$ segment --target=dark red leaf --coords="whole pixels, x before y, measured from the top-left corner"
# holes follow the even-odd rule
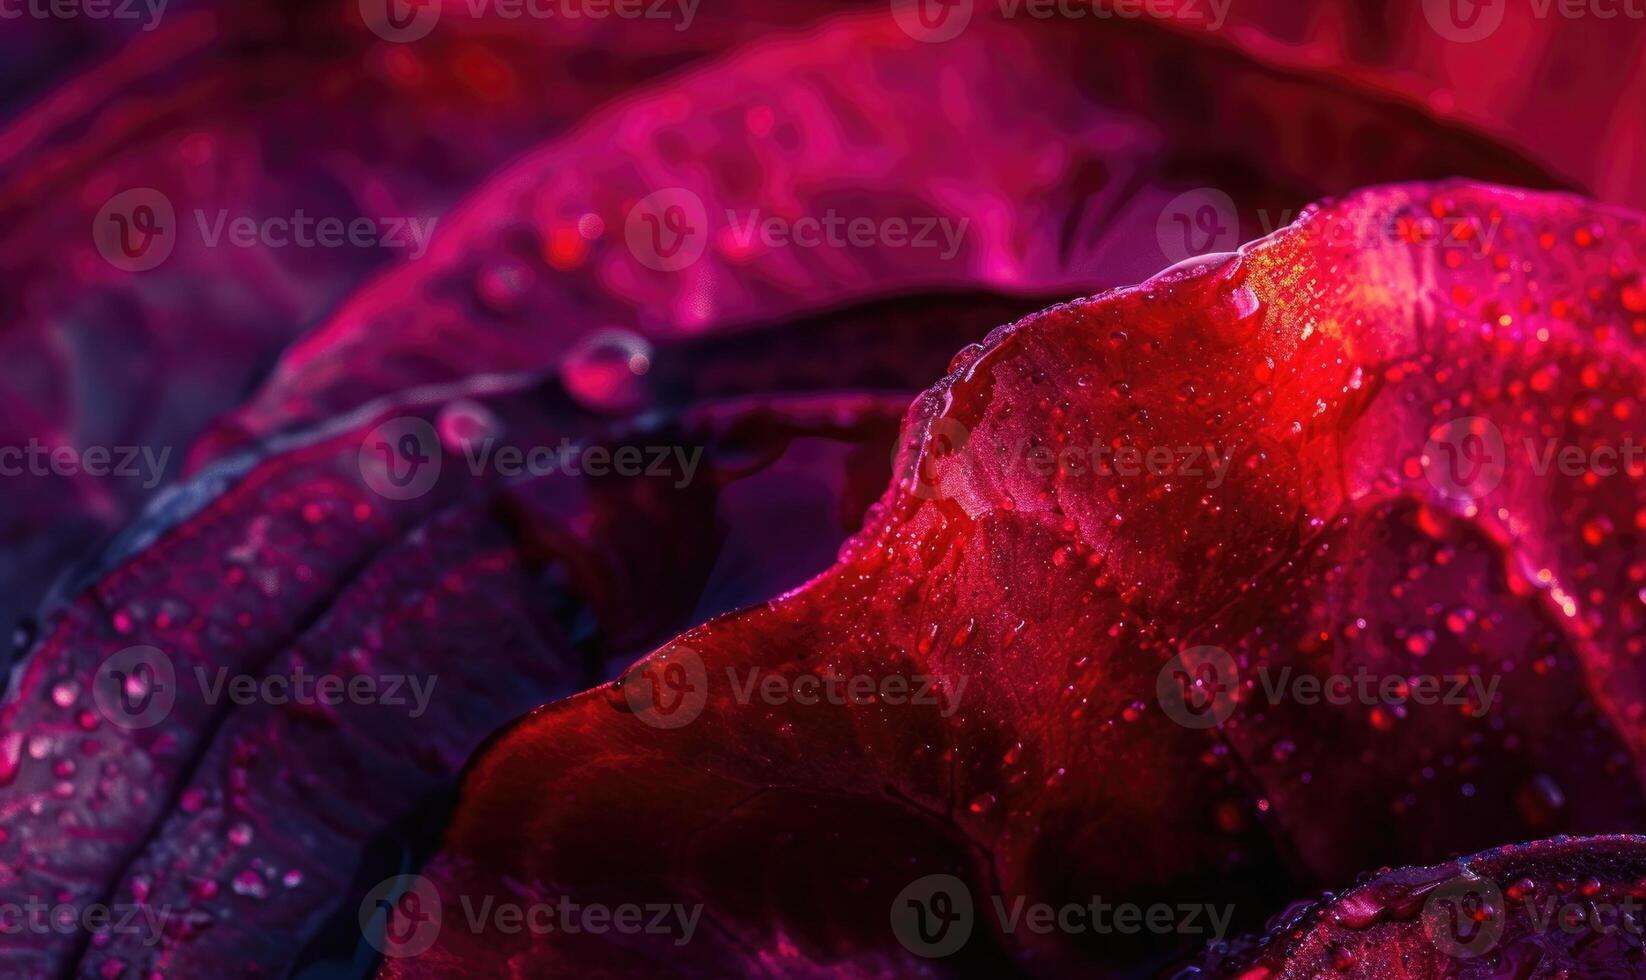
[[[673,422],[617,430],[581,415],[555,386],[523,391],[478,384],[421,403],[387,404],[234,472],[215,472],[194,482],[188,496],[131,531],[101,579],[49,622],[0,709],[0,779],[7,791],[0,896],[21,908],[29,901],[146,910],[136,929],[30,931],[4,955],[17,974],[282,975],[342,901],[364,847],[444,789],[483,736],[536,702],[607,678],[606,658],[643,649],[702,617],[797,582],[824,563],[872,500],[859,460],[873,460],[871,486],[884,481],[901,400],[838,397],[706,406]],[[555,447],[581,426],[587,445],[642,447],[648,472],[620,479],[552,471],[508,486],[499,463],[469,477],[467,458],[493,437],[500,446]],[[374,438],[421,419],[445,444],[426,446],[443,464],[426,492],[400,500],[370,462]],[[792,559],[728,577],[749,534],[788,551]],[[365,700],[319,701],[318,677],[373,685]],[[653,446],[680,452],[655,473]]]
[[[251,439],[356,407],[375,395],[507,366],[554,367],[598,330],[618,324],[654,341],[740,326],[771,325],[818,310],[934,290],[989,291],[1044,300],[1137,281],[1213,242],[1223,249],[1282,227],[1308,200],[1377,182],[1459,175],[1547,188],[1555,182],[1521,157],[1369,89],[1275,70],[1235,50],[1135,20],[1092,21],[1075,28],[1034,19],[981,19],[942,45],[917,42],[882,9],[813,26],[805,42],[766,40],[654,89],[636,91],[500,174],[441,225],[427,261],[390,271],[290,349],[256,397],[192,453],[195,464]],[[768,219],[822,221],[833,214],[841,226],[826,247],[771,244],[758,229]],[[901,221],[922,248],[876,233],[868,246],[850,247],[846,225]],[[659,221],[674,209],[690,232],[665,242]],[[1216,229],[1178,227],[1218,207]],[[1306,140],[1292,124],[1298,117],[1312,120]],[[687,249],[659,262],[656,248]],[[953,347],[977,338],[957,331]]]
[[[1632,108],[1646,98],[1646,43],[1638,8],[1594,6],[1592,16],[1562,16],[1559,8],[1530,3],[1477,4],[1442,2],[1383,3],[1364,0],[1333,0],[1304,4],[1280,0],[1229,3],[1219,37],[1237,38],[1276,64],[1307,71],[1328,64],[1336,78],[1402,95],[1447,117],[1466,122],[1516,147],[1604,201],[1646,208],[1646,170],[1638,165],[1646,124]],[[1180,0],[1179,6],[1201,12],[1217,8],[1205,0]],[[1193,17],[1180,22],[1189,34],[1203,30]]]
[[[1550,840],[1499,848],[1440,865],[1384,872],[1342,894],[1286,914],[1284,922],[1252,948],[1177,975],[1184,980],[1194,977],[1238,977],[1242,980],[1296,980],[1329,976],[1383,980],[1415,978],[1632,977],[1644,969],[1642,945],[1646,932],[1646,837],[1616,836]]]
[[[446,15],[438,30],[414,44],[390,44],[367,29],[358,0],[306,0],[275,5],[227,4],[172,9],[158,24],[0,129],[0,316],[6,323],[0,356],[0,447],[145,447],[152,455],[135,475],[60,475],[38,464],[10,487],[0,529],[8,560],[0,575],[0,634],[33,609],[54,579],[182,472],[186,449],[208,423],[240,402],[285,345],[312,327],[369,275],[423,251],[412,230],[431,231],[455,202],[496,167],[630,86],[783,23],[797,23],[833,9],[818,3],[709,5],[685,32],[655,21],[621,34],[621,20],[508,18],[487,4],[485,17]],[[372,247],[298,247],[297,220],[373,221]],[[157,216],[154,240],[132,231],[127,245],[148,246],[137,264],[120,259],[117,220],[135,221],[145,205]],[[271,233],[242,248],[236,224],[271,222]]]
[[[1594,451],[1626,452],[1645,382],[1641,218],[1566,197],[1455,183],[1370,190],[1323,207],[1273,239],[1132,288],[1034,314],[966,350],[909,414],[901,475],[835,567],[796,592],[682,635],[612,684],[532,713],[487,747],[466,778],[464,800],[425,883],[444,913],[433,938],[407,906],[392,907],[387,976],[434,976],[461,969],[537,974],[630,975],[652,970],[872,975],[1014,965],[1043,975],[1139,966],[1209,938],[1171,930],[1133,935],[1009,930],[992,902],[1082,906],[1092,901],[1230,906],[1237,926],[1292,895],[1382,864],[1416,863],[1557,831],[1596,832],[1640,825],[1641,703],[1641,461],[1603,469]],[[693,934],[504,929],[468,917],[482,900],[534,908],[564,898],[582,905],[657,904],[702,912]],[[894,924],[938,874],[973,897],[970,941],[946,961]],[[797,701],[779,696],[808,675],[940,679],[929,703]],[[1355,676],[1361,669],[1397,688],[1341,707],[1265,691],[1295,674]],[[1214,663],[1229,713],[1208,729],[1173,667]],[[1426,674],[1493,685],[1491,697],[1426,703],[1404,688]],[[1115,454],[1094,474],[1091,446],[1166,453],[1152,470]],[[1544,439],[1584,455],[1581,468],[1541,467]],[[1196,447],[1230,461],[1226,469],[1195,468]]]

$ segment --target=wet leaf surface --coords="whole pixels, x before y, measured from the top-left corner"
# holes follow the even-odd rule
[[[1172,930],[1128,936],[1012,928],[994,903],[1174,902],[1229,909],[1238,929],[1284,903],[1275,896],[1341,883],[1363,868],[1420,862],[1558,832],[1628,829],[1642,819],[1635,659],[1643,608],[1619,582],[1639,577],[1640,465],[1603,468],[1593,450],[1624,451],[1641,390],[1640,219],[1570,198],[1456,183],[1371,190],[1325,206],[1275,238],[1141,285],[1033,315],[965,351],[909,414],[899,478],[833,568],[798,591],[683,634],[613,683],[523,717],[477,759],[429,882],[445,913],[430,950],[386,960],[389,977],[470,967],[628,975],[668,961],[703,973],[866,974],[1014,967],[1040,975],[1131,968],[1205,940]],[[462,915],[483,897],[530,907],[560,898],[609,906],[633,903],[702,910],[694,935],[507,932]],[[966,944],[944,961],[898,930],[897,909],[933,875],[948,875],[978,910]],[[1297,687],[1266,693],[1284,668],[1329,678],[1367,671],[1394,691],[1312,711]],[[809,675],[868,678],[876,697],[803,703],[781,694]],[[1456,674],[1496,687],[1491,695],[1422,701],[1410,687]],[[929,703],[896,703],[879,695],[887,678],[935,678]],[[1588,462],[1570,471],[1536,464],[1541,438],[1582,449]],[[1191,469],[1195,447],[1230,461],[1221,474]],[[1201,672],[1214,648],[1233,674]],[[1602,517],[1617,533],[1586,533]]]

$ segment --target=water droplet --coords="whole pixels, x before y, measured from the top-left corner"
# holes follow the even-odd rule
[[[1532,879],[1523,877],[1514,882],[1505,890],[1505,894],[1510,900],[1518,902],[1524,901],[1528,897],[1536,894],[1538,886]]]
[[[266,887],[262,877],[254,871],[248,869],[237,874],[232,881],[232,889],[236,894],[249,897],[261,898],[266,895]]]
[[[640,408],[649,398],[647,387],[641,379],[650,371],[653,361],[653,349],[643,338],[627,330],[608,329],[596,332],[566,353],[560,368],[560,379],[570,395],[587,408],[607,414],[625,414]]]
[[[499,315],[508,315],[520,310],[535,283],[535,274],[532,268],[514,258],[506,258],[487,265],[476,274],[474,285],[476,297],[484,308]]]
[[[4,736],[0,736],[0,786],[9,786],[16,777],[16,773],[23,765],[23,732],[13,731]]]
[[[488,438],[497,438],[503,434],[505,427],[501,420],[486,406],[470,399],[456,399],[442,406],[436,420],[436,429],[443,448],[449,453],[466,453],[474,447],[483,445]]]
[[[1332,961],[1334,968],[1341,972],[1347,972],[1353,969],[1358,963],[1358,958],[1354,951],[1346,946],[1339,945],[1332,948]]]
[[[1583,540],[1592,547],[1598,547],[1606,542],[1614,530],[1613,524],[1606,515],[1597,515],[1584,523],[1581,529]]]
[[[14,628],[11,639],[13,655],[24,653],[33,643],[38,629],[37,621],[31,618],[26,618],[19,621]],[[1646,510],[1642,510],[1642,516],[1646,518]]]

